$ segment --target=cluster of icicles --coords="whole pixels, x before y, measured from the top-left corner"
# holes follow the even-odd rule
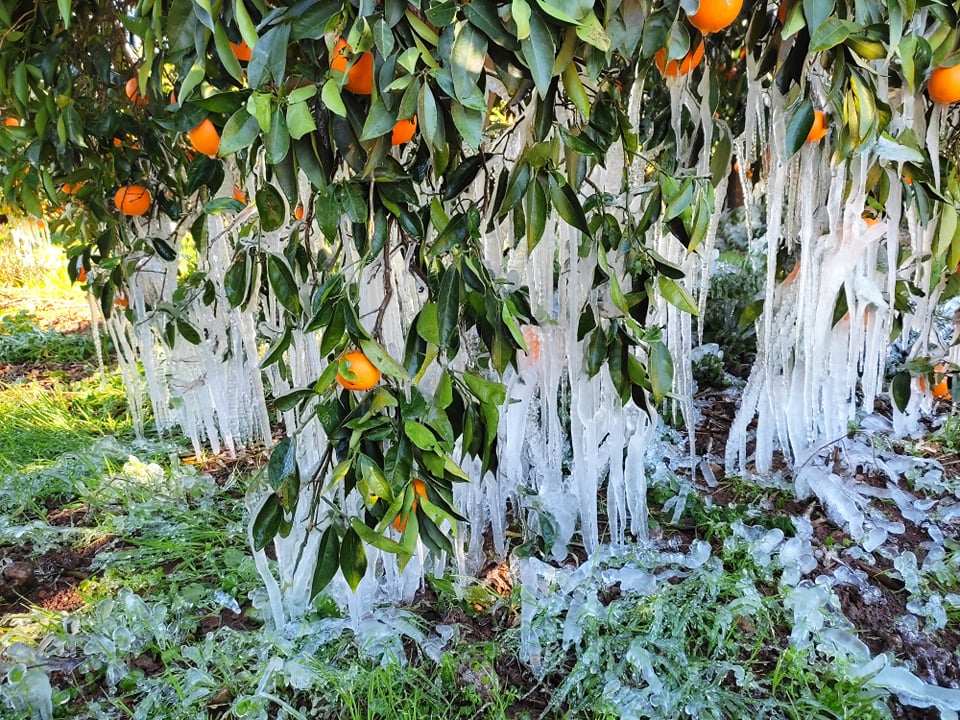
[[[749,85],[745,134],[733,142],[741,172],[760,159],[767,181],[755,187],[742,175],[748,226],[763,192],[766,234],[751,239],[750,253],[766,258],[765,309],[758,323],[758,355],[730,433],[725,459],[728,472],[768,471],[778,450],[792,467],[812,463],[823,448],[843,436],[859,411],[869,412],[881,391],[893,319],[894,282],[905,271],[919,288],[933,287],[929,257],[936,223],[921,224],[909,203],[903,203],[898,167],[910,152],[890,140],[878,142],[841,164],[832,164],[829,138],[784,161],[786,110],[782,96],[754,82]],[[578,318],[587,303],[599,313],[612,305],[592,286],[597,257],[580,257],[578,233],[554,216],[533,252],[514,244],[509,220],[482,239],[487,263],[494,274],[528,286],[538,328],[532,336],[538,348],[502,377],[510,395],[501,415],[499,469],[479,478],[479,466],[465,459],[463,466],[475,481],[455,487],[455,502],[469,521],[456,529],[456,558],[415,557],[401,573],[394,557],[369,547],[368,573],[355,594],[335,580],[333,593],[360,623],[376,603],[410,599],[427,574],[451,568],[465,575],[478,570],[485,560],[484,534],[489,528],[496,554],[506,558],[508,513],[534,528],[546,517],[557,531],[548,555],[562,561],[575,534],[587,553],[647,537],[646,493],[648,474],[658,459],[647,456],[659,423],[631,403],[622,406],[606,368],[590,379],[584,368],[584,343],[576,339]],[[286,356],[290,377],[259,366],[264,350],[283,331],[284,309],[268,291],[244,310],[228,306],[223,285],[225,271],[238,249],[254,244],[265,251],[282,252],[289,228],[260,236],[239,233],[245,220],[256,222],[252,206],[237,216],[211,216],[208,248],[198,262],[216,288],[216,303],[193,302],[182,316],[204,335],[198,346],[179,338],[171,347],[164,341],[163,328],[170,318],[147,308],[172,299],[177,283],[177,263],[144,255],[126,290],[134,322],[118,311],[104,323],[116,347],[134,409],[148,397],[159,429],[180,428],[197,450],[234,453],[244,446],[272,442],[266,399],[315,382],[329,361],[318,353],[319,336],[295,329]],[[302,512],[288,538],[276,538],[276,576],[261,551],[256,561],[266,584],[269,613],[278,626],[305,613],[322,528],[307,523],[308,502],[300,502]],[[690,470],[700,466],[692,445],[696,413],[690,355],[699,331],[695,319],[660,298],[652,304],[647,324],[662,327],[675,364],[674,394],[689,427]],[[718,201],[699,253],[691,254],[657,223],[647,233],[646,244],[686,270],[685,287],[705,308],[723,203]],[[403,338],[426,295],[399,252],[391,254],[393,290],[381,340],[395,358],[403,357]],[[620,213],[641,214],[649,190],[642,170],[614,153],[590,177],[594,186],[628,199]],[[879,99],[893,109],[892,137],[910,129],[937,158],[941,116],[935,113],[928,128],[919,99],[892,89]],[[326,445],[311,405],[282,413],[285,433],[296,436],[302,477],[312,477]],[[710,148],[715,126],[705,86],[688,88],[681,79],[673,82],[674,118],[684,109],[698,121]],[[360,316],[372,322],[384,291],[383,263],[361,268],[350,243],[344,243],[345,264],[365,287]],[[863,219],[867,170],[876,161],[888,168],[892,189],[881,221],[869,228]],[[904,337],[921,334],[911,352],[925,354],[940,285],[917,302],[904,324]],[[837,476],[809,474],[802,489],[829,504]],[[785,245],[798,258],[799,270],[786,281],[777,279],[777,249]],[[925,399],[918,392],[905,413],[896,413],[896,428],[907,432],[915,422]],[[516,158],[532,130],[528,118],[517,124],[506,162]],[[693,173],[709,176],[709,156],[682,158]],[[834,325],[833,312],[838,293],[845,293],[849,313]],[[601,539],[599,497],[603,495],[609,539]],[[685,138],[677,122],[678,147],[694,147],[692,129]],[[623,277],[623,259],[611,252],[607,264]],[[907,266],[899,265],[901,244],[911,247]],[[747,453],[748,435],[755,437],[755,450]],[[465,352],[452,365],[466,368]],[[639,93],[630,111],[639,116]],[[724,198],[726,179],[715,193]],[[422,389],[431,391],[429,372]],[[263,498],[251,499],[254,512]]]

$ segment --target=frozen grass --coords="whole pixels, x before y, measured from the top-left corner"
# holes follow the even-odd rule
[[[34,318],[29,314],[22,311],[15,314],[0,314],[0,363],[41,363],[53,365],[95,361],[96,349],[92,336],[87,333],[64,333],[54,330],[45,330],[37,326]]]

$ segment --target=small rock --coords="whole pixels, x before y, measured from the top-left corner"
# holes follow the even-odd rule
[[[33,585],[35,579],[33,566],[29,563],[16,561],[8,564],[0,570],[0,595],[5,596],[21,593]]]

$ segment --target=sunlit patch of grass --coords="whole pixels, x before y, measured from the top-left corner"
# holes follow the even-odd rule
[[[127,437],[132,436],[132,424],[127,409],[127,402],[119,373],[110,373],[103,384],[98,376],[75,382],[57,382],[47,386],[33,382],[0,387],[0,472],[30,471],[52,461],[62,454],[87,448],[102,436]]]

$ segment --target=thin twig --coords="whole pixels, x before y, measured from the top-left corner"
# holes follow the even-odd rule
[[[378,338],[381,336],[382,325],[386,310],[390,303],[393,295],[391,262],[390,259],[390,234],[388,229],[384,243],[383,256],[383,272],[384,296],[379,308],[374,324],[373,331],[373,335]]]
[[[250,216],[257,213],[257,209],[255,204],[250,204],[237,214],[233,221],[226,226],[223,230],[213,237],[208,240],[208,245],[211,245],[222,237],[229,234],[237,226],[247,221]]]

